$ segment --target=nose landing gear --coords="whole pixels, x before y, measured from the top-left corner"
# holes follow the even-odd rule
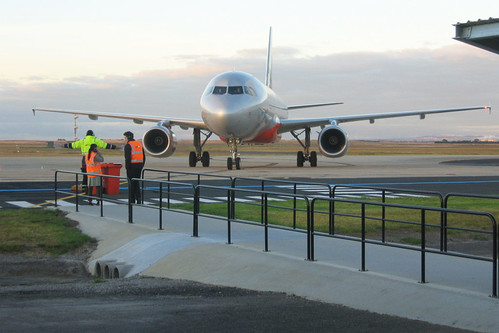
[[[241,139],[231,139],[227,140],[227,145],[231,145],[231,153],[232,157],[228,157],[227,160],[227,169],[232,171],[234,164],[236,168],[238,170],[242,169],[241,168],[241,160],[237,151],[237,145],[241,143]]]
[[[209,167],[210,163],[210,156],[209,152],[205,151],[203,153],[202,149],[208,139],[212,134],[212,132],[205,133],[200,131],[202,130],[195,128],[193,132],[194,137],[193,141],[196,151],[191,151],[189,155],[189,167],[195,167],[198,161],[201,161],[203,167]],[[201,135],[202,133],[205,137],[204,141],[201,144]]]

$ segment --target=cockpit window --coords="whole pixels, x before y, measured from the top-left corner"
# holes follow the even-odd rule
[[[228,86],[230,87],[222,86],[216,86],[211,89],[206,90],[210,92],[215,95],[223,95],[227,93],[233,95],[244,94],[252,96],[256,96],[256,94],[252,87],[244,86]]]
[[[251,96],[256,96],[256,94],[254,90],[253,89],[253,88],[246,86],[244,86],[244,90],[245,94],[247,94]]]
[[[241,86],[229,86],[228,89],[228,93],[233,95],[236,94],[243,94],[243,87]]]
[[[215,86],[213,90],[213,94],[218,95],[222,95],[226,93],[227,91],[227,87],[223,86]]]

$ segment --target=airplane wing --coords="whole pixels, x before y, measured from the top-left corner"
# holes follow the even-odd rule
[[[91,120],[96,120],[100,117],[114,118],[121,119],[127,119],[131,120],[135,123],[139,124],[143,124],[143,122],[162,122],[164,126],[178,126],[183,129],[194,128],[207,129],[205,123],[201,120],[178,118],[161,118],[157,116],[138,115],[114,113],[85,111],[55,109],[33,108],[33,115],[36,111],[45,112],[64,113],[68,114],[79,115],[87,115]]]
[[[306,108],[318,107],[336,105],[340,105],[344,103],[342,102],[331,102],[327,103],[309,104],[297,105],[288,106],[287,109],[288,110],[292,110]]]
[[[335,125],[346,122],[360,121],[367,120],[371,123],[378,119],[392,118],[412,116],[418,116],[422,119],[424,119],[426,115],[431,114],[454,112],[477,110],[491,110],[490,106],[479,106],[477,107],[454,108],[448,109],[422,110],[414,111],[408,111],[388,113],[369,114],[344,116],[317,118],[299,119],[285,119],[281,120],[281,126],[279,129],[279,133],[283,133],[308,127]]]

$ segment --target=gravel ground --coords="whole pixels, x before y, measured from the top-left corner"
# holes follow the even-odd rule
[[[2,321],[2,332],[19,332],[88,331],[101,332],[113,330],[121,332],[162,330],[172,332],[297,332],[311,331],[318,332],[465,332],[458,329],[430,324],[423,322],[351,309],[341,306],[306,300],[302,298],[281,293],[259,292],[249,290],[209,285],[189,281],[158,278],[135,277],[130,279],[98,280],[90,276],[84,264],[89,252],[78,253],[57,258],[35,258],[0,255],[0,317]]]

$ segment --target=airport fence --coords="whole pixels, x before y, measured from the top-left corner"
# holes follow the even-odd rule
[[[129,203],[118,200],[111,197],[104,197],[103,189],[105,181],[110,179],[114,179],[128,183],[128,188],[130,188],[130,182],[128,178],[119,176],[107,175],[100,174],[95,176],[99,178],[99,183],[102,190],[100,192],[98,197],[91,195],[84,194],[81,187],[80,187],[83,182],[83,177],[88,175],[88,173],[78,172],[74,171],[56,170],[54,178],[54,201],[56,208],[58,205],[59,195],[74,196],[75,198],[75,203],[76,211],[79,211],[80,199],[81,198],[89,200],[97,200],[100,204],[100,217],[104,216],[104,201],[125,205]],[[66,188],[61,188],[59,185],[61,181],[69,181],[68,177],[63,180],[60,179],[61,175],[73,177],[74,185],[68,189]]]
[[[127,182],[129,188],[132,181],[141,182],[143,198],[157,197],[158,203],[143,200],[139,206],[158,210],[158,229],[163,230],[163,213],[167,211],[192,215],[192,236],[199,237],[200,216],[226,222],[227,243],[232,244],[232,225],[235,223],[264,228],[263,244],[264,251],[269,251],[271,241],[269,234],[269,229],[277,229],[306,235],[306,260],[316,261],[315,244],[317,237],[359,242],[360,246],[360,271],[366,271],[366,245],[369,244],[420,252],[419,282],[426,283],[426,257],[428,253],[487,262],[491,264],[492,297],[497,297],[498,273],[498,232],[495,217],[489,213],[447,208],[450,198],[456,196],[473,196],[462,194],[449,194],[444,198],[433,192],[370,188],[380,192],[381,201],[359,200],[339,197],[336,191],[341,185],[313,184],[324,188],[327,195],[312,194],[301,191],[300,186],[306,184],[288,181],[225,176],[219,177],[224,183],[220,186],[203,184],[199,174],[180,172],[170,172],[167,179],[129,179],[125,177],[106,175],[98,175],[103,183],[104,177],[115,178]],[[478,233],[487,237],[491,245],[486,255],[476,255],[447,250],[447,235],[449,231],[458,232]],[[433,195],[439,199],[441,207],[429,207],[385,202],[394,191],[416,194]],[[412,228],[418,236],[414,245],[406,244],[387,239],[387,234],[392,228],[387,226],[397,225]],[[86,195],[80,194],[76,191],[61,190],[58,186],[60,174],[72,175],[76,186],[84,174],[80,172],[56,170],[54,192],[57,207],[58,194],[76,195],[76,211],[78,211],[78,197],[90,198]],[[453,227],[448,225],[449,216],[459,217],[474,216],[480,219],[478,228],[467,228]],[[101,194],[99,200],[101,200],[100,213],[104,215],[104,201],[128,205],[128,223],[134,223],[133,209],[138,204],[132,204],[129,196],[127,203]],[[427,246],[427,235],[436,229],[440,235],[440,246],[435,248]],[[337,224],[358,225],[360,230],[357,235],[345,234]],[[225,205],[224,214],[215,214],[205,210],[212,202]],[[196,182],[172,181],[171,177],[174,173],[196,177]],[[177,206],[175,197],[187,195],[192,198],[191,205]],[[275,220],[283,215],[287,211],[291,211],[293,218],[289,224],[276,223]],[[256,205],[260,212],[258,217],[253,216],[249,217],[245,209]],[[319,230],[318,223],[321,219],[327,222],[327,231]],[[381,227],[381,236],[377,238],[372,231],[373,225]],[[343,212],[341,205],[352,206],[357,213]],[[406,216],[400,212],[413,212]],[[347,186],[351,188],[360,188],[356,186]]]

